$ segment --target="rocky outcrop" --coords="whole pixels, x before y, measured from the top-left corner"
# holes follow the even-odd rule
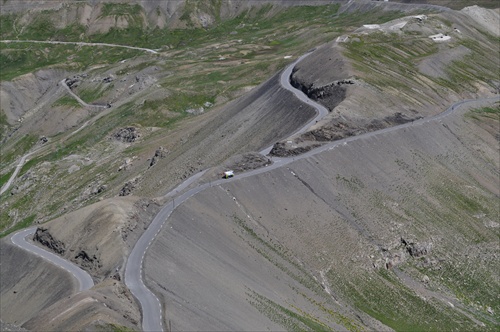
[[[269,154],[270,156],[281,157],[287,157],[299,155],[309,151],[319,146],[321,144],[316,144],[304,146],[293,148],[291,149],[287,147],[285,142],[279,142],[275,143]]]
[[[352,85],[356,83],[352,80],[340,80],[324,86],[318,87],[314,87],[313,83],[307,84],[300,81],[292,74],[290,81],[293,86],[298,89],[304,92],[309,98],[314,100],[320,103],[326,107],[331,111],[338,105],[346,98],[346,90],[345,85]]]
[[[415,258],[421,257],[429,254],[432,248],[432,243],[416,243],[408,241],[403,238],[401,238],[401,242],[402,244],[410,255],[411,256]]]
[[[400,112],[397,112],[393,114],[379,119],[374,119],[370,121],[361,120],[356,120],[343,116],[339,117],[335,117],[327,123],[318,128],[309,131],[294,139],[291,145],[284,142],[280,142],[276,143],[270,153],[271,156],[284,157],[298,155],[306,152],[320,145],[314,142],[331,142],[373,131],[414,121],[423,117],[419,116],[415,117],[410,117]]]
[[[140,134],[137,128],[133,127],[126,127],[118,130],[113,136],[114,139],[125,143],[132,143],[136,141],[140,136]]]
[[[65,253],[66,250],[63,242],[55,239],[54,238],[50,233],[48,230],[49,229],[38,227],[33,237],[33,240],[40,243],[44,246],[61,255]]]
[[[125,183],[125,184],[122,188],[119,193],[119,196],[126,196],[131,195],[133,190],[135,189],[135,185],[136,181],[129,181]]]
[[[75,256],[74,259],[78,264],[84,268],[91,270],[95,270],[102,267],[102,265],[96,254],[92,254],[84,250],[80,250]]]
[[[17,332],[30,331],[17,325],[7,323],[0,320],[0,331],[8,332],[9,331]]]
[[[168,153],[169,152],[162,147],[160,147],[155,151],[155,155],[151,158],[151,161],[149,167],[151,167],[155,165],[159,159],[161,159],[165,158]]]

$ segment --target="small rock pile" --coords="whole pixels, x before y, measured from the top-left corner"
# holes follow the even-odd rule
[[[137,128],[133,127],[126,127],[118,130],[113,136],[114,139],[125,143],[132,143],[136,141],[140,136],[140,134]]]

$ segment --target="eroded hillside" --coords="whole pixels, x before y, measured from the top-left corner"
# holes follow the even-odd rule
[[[481,127],[488,123],[499,126],[499,104],[490,109],[479,109],[452,115],[446,119],[413,126],[393,132],[355,141],[266,173],[208,189],[194,197],[176,210],[150,251],[146,265],[149,286],[164,299],[167,317],[176,329],[191,329],[233,330],[239,327],[263,329],[338,329],[340,325],[350,330],[439,330],[445,326],[451,330],[495,330],[499,323],[497,294],[498,284],[498,233],[499,161],[498,137]]]
[[[2,194],[0,229],[3,236],[34,223],[41,224],[36,241],[89,271],[97,285],[91,290],[66,297],[75,290],[60,283],[51,298],[52,284],[40,284],[33,302],[22,311],[33,291],[27,286],[38,274],[57,279],[44,262],[32,261],[32,271],[20,265],[24,278],[2,283],[1,320],[33,330],[48,330],[140,328],[141,310],[123,283],[123,271],[130,249],[157,212],[159,204],[176,200],[162,195],[194,174],[204,174],[199,183],[211,183],[228,167],[238,172],[269,165],[270,159],[255,152],[276,142],[272,156],[296,155],[333,141],[435,115],[457,100],[490,97],[498,93],[498,58],[490,56],[498,51],[498,11],[471,7],[458,12],[441,7],[362,1],[338,1],[326,6],[309,6],[313,3],[232,1],[228,9],[219,2],[164,2],[158,7],[155,1],[74,4],[46,2],[43,12],[36,2],[5,2],[2,8],[2,39],[38,39],[54,41],[111,43],[148,48],[142,50],[100,45],[1,42],[1,102],[2,152],[0,185],[7,183],[22,155],[32,153],[9,189]],[[299,329],[304,330],[439,330],[443,325],[455,330],[494,330],[499,324],[497,261],[498,251],[499,107],[476,105],[473,111],[463,109],[442,121],[435,121],[346,144],[266,173],[207,189],[176,208],[146,256],[145,275],[148,286],[160,297],[165,326],[183,330]],[[280,70],[297,56],[315,47],[314,52],[296,67],[291,82],[331,111],[307,133],[288,137],[315,115],[312,107],[301,103],[279,85]],[[14,267],[18,249],[2,240],[2,276]],[[67,25],[78,16],[80,24]]]

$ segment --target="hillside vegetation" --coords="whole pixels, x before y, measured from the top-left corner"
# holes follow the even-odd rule
[[[8,14],[2,22],[3,38],[61,40],[57,36],[64,35],[70,41],[107,42],[160,49],[158,54],[120,48],[24,43],[2,43],[1,98],[3,119],[2,132],[2,185],[7,181],[18,158],[29,151],[40,149],[22,169],[12,189],[5,195],[1,229],[6,230],[23,221],[25,225],[34,221],[43,222],[101,199],[117,196],[124,186],[129,186],[135,194],[153,196],[158,195],[200,169],[216,165],[234,154],[258,149],[275,141],[300,126],[302,117],[310,117],[312,113],[303,113],[285,126],[278,120],[290,110],[291,104],[281,104],[275,111],[276,120],[269,122],[256,114],[275,108],[277,104],[251,103],[255,98],[266,98],[272,93],[262,88],[254,91],[252,96],[235,103],[228,102],[243,95],[281,69],[289,62],[288,55],[299,55],[312,47],[333,39],[365,20],[379,23],[404,14],[398,11],[373,10],[369,13],[338,13],[339,5],[285,7],[269,4],[245,9],[227,16],[222,15],[218,24],[204,28],[193,25],[186,29],[160,28],[139,30],[153,37],[129,35],[127,28],[121,27],[117,36],[107,39],[103,37],[107,32],[86,31],[83,35],[67,33],[68,27],[58,23],[58,18],[80,4],[66,4],[59,8],[37,12],[33,15],[15,12]],[[69,97],[59,82],[66,78],[74,79],[72,90],[88,103],[111,104],[111,109],[84,108]],[[139,14],[125,5],[99,4],[95,9],[102,15],[116,15],[130,9],[130,13]],[[131,141],[122,141],[114,136],[120,128],[135,127],[141,136]],[[160,146],[165,150],[156,169],[163,168],[166,175],[160,179],[157,171],[150,167],[151,159]],[[50,22],[47,32],[36,25],[40,21]],[[249,132],[248,127],[259,118],[260,123]],[[48,143],[40,142],[39,137],[47,137]],[[225,121],[238,114],[242,118]],[[16,31],[22,35],[12,35]]]
[[[33,330],[140,330],[141,311],[122,279],[129,251],[160,207],[171,198],[163,195],[194,174],[203,174],[199,183],[213,182],[223,170],[241,171],[269,164],[270,159],[255,152],[274,144],[271,156],[295,156],[334,141],[436,115],[459,100],[498,96],[499,12],[473,6],[456,11],[440,6],[371,1],[198,1],[103,1],[95,2],[7,0],[1,4],[0,31],[0,186],[6,185],[23,155],[32,152],[9,188],[0,197],[0,228],[2,260],[1,321]],[[498,292],[499,168],[499,103],[487,102],[461,108],[448,117],[345,144],[269,172],[209,188],[177,207],[145,255],[144,281],[162,302],[164,324],[175,330],[273,330],[428,331],[498,330],[500,315]],[[8,234],[31,225],[40,225],[52,240],[68,249],[60,254],[90,272],[97,286],[76,294],[72,283],[42,284],[38,276],[58,281],[64,274],[34,257],[17,266],[18,249],[8,242]],[[331,111],[305,133],[289,136],[315,116],[314,108],[300,102],[279,84],[281,69],[309,50],[313,52],[292,71],[291,83]],[[27,285],[36,282],[36,293]],[[103,44],[144,48],[134,49]]]

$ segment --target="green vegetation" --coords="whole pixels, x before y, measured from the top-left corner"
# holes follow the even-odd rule
[[[37,216],[33,214],[19,222],[12,227],[0,233],[0,238],[2,238],[18,230],[31,226],[36,217]],[[4,230],[8,226],[10,218],[4,214],[0,215],[2,216],[0,223],[0,229]]]
[[[500,103],[497,103],[495,106],[491,107],[486,107],[472,110],[467,113],[466,114],[467,117],[470,117],[476,120],[480,121],[481,119],[488,120],[494,120],[499,121],[500,119]]]
[[[12,170],[0,176],[0,188],[8,181],[14,172],[14,169],[12,169]]]
[[[410,86],[401,83],[407,77],[415,77],[418,70],[415,64],[420,59],[436,53],[438,49],[437,45],[429,39],[414,39],[399,35],[395,33],[389,34],[381,32],[375,32],[368,35],[358,35],[357,38],[346,44],[347,51],[345,55],[353,60],[355,68],[364,73],[363,79],[372,84],[379,87],[392,87],[399,90],[409,90]],[[403,79],[395,79],[395,75]]]
[[[53,103],[53,106],[65,106],[76,107],[80,107],[80,105],[78,101],[74,98],[69,96],[63,96]]]
[[[146,100],[142,106],[142,110],[159,110],[164,109],[181,114],[188,109],[202,107],[206,102],[215,103],[215,97],[201,94],[176,93],[166,98],[161,100]]]
[[[113,112],[105,116],[97,121],[96,126],[92,131],[96,130],[97,136],[102,138],[109,133],[112,129],[132,123],[147,127],[159,127],[170,128],[176,123],[189,115],[187,112],[177,111],[168,112],[167,103],[166,99],[164,104],[162,104],[162,100],[158,101],[148,101],[141,105],[137,105],[132,102],[123,105]]]
[[[479,109],[472,110],[473,113],[482,114],[493,114],[498,116],[496,117],[500,116],[500,105],[495,106],[497,107],[487,107]]]
[[[97,332],[134,332],[135,330],[125,326],[123,326],[116,324],[101,324],[103,325],[98,325],[95,327],[96,331]]]
[[[346,300],[359,309],[397,331],[442,331],[444,325],[448,330],[475,330],[477,325],[469,319],[446,307],[444,303],[433,300],[425,300],[403,285],[393,273],[384,269],[380,269],[375,273],[355,271],[347,275],[337,270],[332,270],[327,274],[332,283],[336,285],[344,298]]]
[[[83,71],[91,65],[116,63],[123,59],[131,58],[144,53],[140,51],[121,48],[97,47],[81,47],[70,45],[36,44],[28,43],[8,43],[0,50],[0,80],[10,80],[16,77],[42,68],[51,66],[65,69]]]
[[[263,296],[253,291],[246,293],[250,298],[249,302],[258,310],[273,321],[282,326],[288,331],[334,331],[317,318],[312,316],[297,309],[300,313],[290,310]]]
[[[7,151],[5,151],[5,148],[2,148],[1,157],[1,164],[5,165],[13,161],[14,157],[19,157],[23,155],[37,142],[38,138],[33,135],[25,135],[15,144],[15,148],[10,149]]]
[[[14,27],[15,25],[15,21],[17,17],[15,14],[6,14],[0,16],[0,35],[2,39],[8,39],[14,36],[15,31]]]
[[[8,132],[10,129],[11,125],[8,123],[6,114],[2,109],[0,112],[0,138],[4,137]]]
[[[492,61],[490,50],[484,48],[478,41],[469,39],[463,39],[459,43],[472,51],[470,54],[464,56],[462,60],[453,61],[445,70],[448,77],[435,79],[436,82],[457,92],[464,91],[476,92],[477,90],[475,83],[480,82],[494,82],[498,77],[498,64],[494,61]],[[500,40],[499,38],[490,37],[493,44],[498,44]]]
[[[171,29],[144,28],[141,13],[142,8],[138,5],[107,3],[103,7],[102,16],[118,16],[126,18],[129,24],[125,29],[112,28],[106,33],[98,33],[91,35],[85,35],[85,27],[76,24],[70,25],[62,29],[56,29],[50,17],[50,11],[42,11],[16,38],[21,39],[101,42],[152,48],[194,49],[215,43],[224,43],[238,38],[244,44],[255,43],[272,47],[270,49],[250,50],[239,55],[240,59],[251,59],[267,53],[278,54],[297,47],[305,49],[323,41],[331,40],[343,30],[346,22],[353,19],[370,19],[376,23],[402,15],[400,13],[375,11],[371,13],[343,14],[337,17],[338,4],[319,6],[298,6],[284,9],[266,5],[246,11],[235,18],[223,21],[216,15],[217,24],[209,28]],[[9,80],[15,77],[44,67],[55,66],[82,71],[91,65],[112,63],[145,53],[144,52],[113,48],[80,47],[69,45],[29,44],[3,44],[0,54],[0,80]],[[5,39],[13,29],[16,17],[12,15],[2,15],[2,35]],[[221,5],[220,1],[213,0],[209,3],[195,1],[185,6],[187,11],[190,7],[206,7],[216,13]],[[300,37],[305,27],[314,27],[316,33],[313,39]],[[264,69],[261,63],[261,70],[267,74],[268,63]],[[223,70],[232,70],[230,67]]]
[[[337,185],[342,186],[340,187],[345,187],[353,191],[359,191],[364,188],[365,188],[365,186],[360,179],[354,176],[352,176],[349,178],[344,177],[337,173],[336,180]]]
[[[126,16],[135,17],[140,16],[141,12],[143,11],[141,5],[137,4],[132,5],[124,3],[104,3],[101,14],[102,17],[107,16]]]
[[[92,88],[88,88],[81,90],[77,90],[77,95],[85,102],[90,104],[91,103],[98,100],[99,99],[105,95],[106,91],[111,89],[113,88],[113,84],[107,84],[106,86],[96,85]]]

